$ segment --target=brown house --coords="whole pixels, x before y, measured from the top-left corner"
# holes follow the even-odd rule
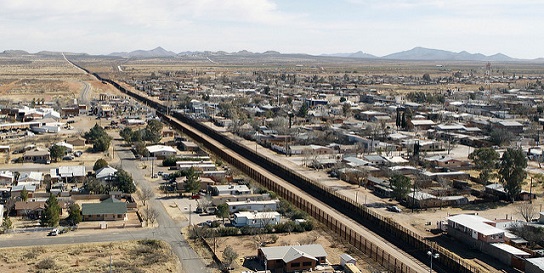
[[[24,201],[18,201],[15,203],[15,207],[16,215],[19,216],[27,216],[31,218],[36,218],[40,216],[42,212],[45,208],[45,201],[38,201],[34,202]]]
[[[24,162],[28,162],[41,163],[49,164],[51,160],[50,153],[48,150],[43,150],[38,149],[34,150],[28,151],[24,153],[23,158]]]
[[[303,270],[309,270],[314,269],[317,265],[327,263],[326,259],[327,255],[322,246],[318,244],[311,244],[313,245],[287,246],[264,247],[258,249],[258,258],[266,265],[266,269],[274,273],[281,272],[299,272]]]

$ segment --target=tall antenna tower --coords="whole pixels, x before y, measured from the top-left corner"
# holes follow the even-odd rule
[[[490,82],[492,81],[490,80],[491,74],[491,65],[489,61],[486,65],[485,77],[484,78],[486,87],[486,91],[487,90],[491,91]]]

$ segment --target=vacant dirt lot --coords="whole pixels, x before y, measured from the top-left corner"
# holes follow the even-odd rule
[[[10,272],[14,273],[25,272],[108,272],[111,266],[112,272],[180,272],[179,261],[172,253],[169,245],[161,241],[147,240],[139,241],[69,245],[60,245],[44,247],[8,248],[0,250],[0,272]]]

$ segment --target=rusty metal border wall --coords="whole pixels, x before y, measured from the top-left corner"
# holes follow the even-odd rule
[[[413,270],[350,228],[324,212],[312,203],[294,194],[264,175],[244,164],[220,147],[214,145],[203,138],[201,134],[204,134],[247,159],[302,190],[359,223],[424,263],[427,263],[428,257],[426,253],[430,248],[441,254],[435,261],[437,268],[446,268],[444,272],[475,273],[482,273],[489,272],[480,266],[476,266],[465,261],[461,258],[435,243],[430,241],[397,223],[390,218],[383,217],[351,199],[339,194],[324,186],[286,168],[282,165],[224,136],[204,125],[177,112],[173,113],[174,120],[163,113],[167,110],[165,106],[124,88],[112,80],[101,78],[98,74],[93,73],[98,79],[109,83],[121,91],[145,103],[149,106],[157,110],[157,114],[166,121],[196,141],[202,144],[208,149],[264,186],[273,191],[309,214],[352,245],[365,253],[374,260],[392,272],[413,273]],[[185,126],[183,122],[200,132],[198,133]]]

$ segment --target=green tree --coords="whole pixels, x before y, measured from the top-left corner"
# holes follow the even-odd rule
[[[344,103],[342,106],[342,111],[344,116],[347,117],[351,111],[351,105],[348,103]]]
[[[146,148],[145,142],[143,141],[138,141],[134,143],[134,148],[137,154],[142,155],[140,156],[145,156],[145,157],[149,156],[149,152]]]
[[[401,116],[401,128],[406,129],[407,127],[407,121],[405,112],[403,112]]]
[[[523,181],[527,175],[526,170],[527,164],[527,160],[525,155],[521,148],[509,148],[504,152],[500,161],[499,174],[499,178],[504,187],[504,189],[511,201],[513,202],[517,196],[521,193],[521,188]]]
[[[53,195],[51,193],[45,205],[45,209],[42,213],[41,215],[40,224],[43,226],[53,227],[58,226],[60,218],[61,208],[56,197]]]
[[[222,218],[223,224],[225,223],[225,218],[228,218],[230,214],[229,212],[229,208],[227,204],[225,203],[218,205],[217,208],[216,212],[216,216]]]
[[[489,139],[493,144],[498,146],[507,145],[513,140],[515,136],[510,131],[502,129],[494,129],[490,132],[489,137]]]
[[[133,130],[129,127],[124,127],[119,133],[122,138],[123,138],[126,143],[132,143]]]
[[[304,101],[302,105],[299,109],[297,113],[298,118],[299,117],[306,118],[308,114],[309,108],[308,109],[308,104],[305,102]]]
[[[81,210],[79,205],[74,203],[70,205],[68,211],[69,215],[67,219],[70,223],[72,225],[76,225],[82,221],[82,219]]]
[[[162,136],[162,133],[163,125],[159,120],[153,119],[148,122],[148,123],[145,129],[145,132],[146,140],[151,142],[153,143],[157,143],[161,140]]]
[[[13,225],[11,220],[9,216],[6,215],[3,220],[1,228],[4,232],[7,230],[11,229]]]
[[[476,169],[480,170],[479,178],[481,183],[485,185],[489,180],[492,176],[492,171],[497,165],[499,161],[500,155],[492,148],[486,147],[484,148],[479,148],[474,151],[470,153],[468,158],[472,160],[474,164]]]
[[[94,163],[93,170],[94,171],[96,171],[104,167],[107,167],[109,165],[107,161],[103,159],[99,159]]]
[[[106,151],[109,149],[111,142],[112,139],[102,127],[97,124],[94,125],[89,131],[84,134],[84,138],[88,140],[89,142],[93,144],[93,150],[96,152],[101,152]]]
[[[390,183],[392,190],[392,194],[395,199],[399,201],[403,200],[408,194],[410,191],[411,186],[411,182],[410,178],[400,174],[394,174],[390,179]]]
[[[107,133],[104,129],[104,128],[100,126],[96,123],[89,131],[84,134],[84,138],[90,142],[90,143],[94,143],[94,141],[101,137],[105,135],[107,135]]]
[[[422,78],[423,78],[424,81],[428,82],[432,81],[432,80],[429,74],[427,73],[425,73]]]
[[[124,193],[133,193],[136,191],[136,187],[133,180],[132,176],[127,172],[126,171],[121,169],[116,173],[116,177],[114,180],[114,187],[123,192]]]
[[[55,161],[59,161],[66,153],[67,148],[63,146],[54,144],[50,149],[50,153],[51,159],[53,159]]]
[[[108,150],[111,144],[111,142],[112,138],[110,136],[106,135],[95,140],[93,144],[93,150],[96,152],[103,152]]]
[[[190,192],[193,195],[197,193],[200,189],[200,184],[199,175],[193,167],[191,167],[186,173],[186,181],[184,185],[186,192]]]
[[[28,200],[29,194],[25,186],[24,186],[20,193],[20,198],[21,196],[22,201],[26,201],[25,202]]]
[[[94,177],[86,177],[84,182],[83,184],[83,188],[88,192],[92,194],[105,194],[109,192],[109,188],[106,186],[99,180]]]

